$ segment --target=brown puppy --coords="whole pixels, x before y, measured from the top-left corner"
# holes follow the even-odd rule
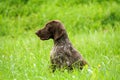
[[[64,27],[62,23],[61,22],[57,20],[53,20],[53,21],[48,22],[43,29],[38,30],[36,33],[37,36],[40,37],[41,40],[44,40],[53,39],[54,43],[54,46],[51,52],[50,57],[53,70],[54,72],[56,68],[62,69],[61,68],[73,69],[73,66],[77,67],[76,66],[81,69],[83,68],[83,66],[87,64],[87,63],[82,57],[79,52],[74,49],[70,41],[69,40],[68,36]]]

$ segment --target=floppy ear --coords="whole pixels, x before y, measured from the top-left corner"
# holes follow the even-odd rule
[[[47,24],[47,28],[48,26],[49,28],[50,33],[52,33],[52,37],[55,41],[56,40],[63,36],[64,33],[65,35],[65,29],[61,22],[56,20],[55,20],[53,21],[52,21]]]
[[[63,35],[65,32],[65,30],[61,28],[59,28],[55,30],[54,36],[54,40],[56,40],[63,36]]]

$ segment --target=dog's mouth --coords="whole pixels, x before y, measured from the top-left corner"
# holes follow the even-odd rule
[[[48,38],[46,38],[40,37],[41,40],[48,40]]]
[[[41,40],[48,40],[50,38],[47,36],[39,36]]]
[[[40,33],[36,32],[36,35],[42,40],[47,40],[51,38],[51,34],[49,33]]]
[[[36,33],[36,34],[41,40],[45,40],[49,38],[44,38],[46,37],[39,35],[41,34]]]

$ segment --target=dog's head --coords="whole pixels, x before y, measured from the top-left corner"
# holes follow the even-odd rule
[[[38,30],[36,33],[37,36],[40,37],[41,40],[47,40],[51,38],[55,40],[59,39],[65,32],[64,26],[63,25],[60,21],[56,20],[54,20],[49,22],[48,22],[43,29]]]

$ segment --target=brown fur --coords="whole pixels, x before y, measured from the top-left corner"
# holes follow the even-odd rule
[[[82,67],[88,63],[82,58],[82,57],[78,51],[74,49],[74,48],[69,40],[68,36],[65,29],[63,25],[60,21],[54,20],[49,22],[48,22],[43,29],[38,30],[36,33],[37,36],[40,37],[41,40],[44,40],[53,39],[54,43],[54,46],[51,52],[50,57],[53,70],[54,72],[56,68],[61,68],[59,69],[63,68],[72,69],[74,65],[76,68],[76,66],[80,68],[80,69],[84,68]]]

